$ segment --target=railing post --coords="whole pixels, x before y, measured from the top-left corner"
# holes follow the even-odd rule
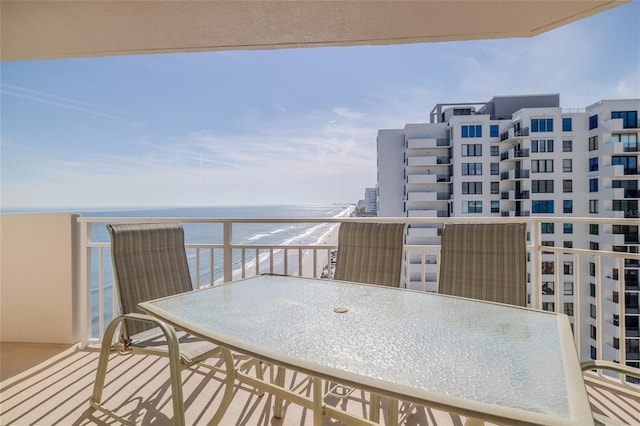
[[[90,264],[91,258],[88,244],[91,238],[91,222],[81,222],[80,231],[80,299],[80,344],[81,348],[87,347],[91,328],[91,319],[90,315],[91,303],[91,268]]]
[[[228,221],[224,221],[223,226],[223,272],[224,282],[228,282],[232,281],[233,277],[232,264],[232,223]]]

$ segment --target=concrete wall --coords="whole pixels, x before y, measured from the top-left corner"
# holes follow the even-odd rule
[[[79,341],[79,311],[78,307],[79,283],[77,269],[79,226],[77,222],[77,215],[65,214],[2,214],[0,220],[0,341],[5,342],[73,343]]]

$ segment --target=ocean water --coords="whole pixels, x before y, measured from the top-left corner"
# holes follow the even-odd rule
[[[97,218],[134,218],[143,217],[151,219],[159,218],[329,218],[349,216],[354,207],[346,204],[331,204],[325,205],[213,207],[192,207],[141,209],[103,210],[75,210],[84,217]],[[232,231],[232,243],[237,244],[266,245],[308,245],[318,243],[331,229],[334,224],[293,223],[268,223],[252,224],[234,224]],[[112,318],[113,304],[113,273],[109,250],[104,250],[101,257],[100,251],[94,248],[91,252],[92,273],[91,277],[92,299],[92,332],[94,336],[98,335],[100,311],[100,277],[102,277],[103,323],[105,327]],[[214,250],[213,264],[211,264],[211,250],[201,250],[198,256],[196,249],[186,249],[194,286],[221,282],[223,278],[223,259],[221,250]],[[222,224],[184,223],[186,244],[221,244],[223,240]],[[249,274],[254,273],[256,261],[260,262],[260,272],[267,272],[269,267],[269,251],[261,251],[257,260],[255,250],[247,250],[244,259]],[[93,242],[109,242],[109,237],[105,223],[92,223],[91,238]],[[236,250],[233,255],[232,264],[234,280],[241,277],[241,266],[243,262],[240,251]],[[280,250],[274,252],[274,273],[284,273],[284,252]],[[297,271],[298,263],[298,253],[290,253],[288,260],[288,272]],[[200,272],[196,271],[198,259],[200,266]]]

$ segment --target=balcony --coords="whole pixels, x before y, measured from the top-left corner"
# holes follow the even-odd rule
[[[529,156],[529,149],[512,149],[501,153],[500,158],[501,161],[510,160],[519,160],[523,158],[528,158]]]
[[[320,277],[332,250],[336,249],[336,225],[348,219],[314,219],[82,218],[72,215],[12,215],[11,221],[3,217],[3,259],[11,260],[3,268],[3,345],[3,374],[16,375],[2,382],[2,424],[102,423],[106,419],[87,408],[98,356],[96,348],[100,341],[105,324],[116,312],[112,292],[108,241],[92,240],[92,230],[112,221],[180,221],[186,225],[218,225],[225,231],[222,241],[187,242],[187,249],[193,269],[194,285],[201,287],[261,273],[273,272]],[[589,346],[594,344],[600,354],[604,345],[605,315],[598,315],[594,321],[584,307],[595,300],[583,294],[565,295],[560,291],[545,295],[540,264],[543,249],[558,266],[566,256],[574,256],[575,275],[590,276],[589,263],[593,264],[598,274],[592,279],[600,285],[595,301],[604,305],[610,285],[622,295],[624,282],[605,282],[605,265],[622,265],[625,259],[640,260],[640,255],[542,245],[541,223],[555,222],[558,229],[568,218],[527,218],[514,220],[527,222],[531,237],[528,248],[531,259],[531,307],[540,309],[551,302],[559,313],[567,301],[583,304],[574,308],[573,324],[582,324],[580,335],[576,336],[577,350],[582,359],[589,359]],[[140,424],[152,418],[165,423],[172,416],[166,375],[158,374],[164,367],[164,361],[142,356],[117,357],[113,369],[130,372],[137,379],[132,393],[112,402],[127,405],[126,411]],[[235,243],[232,234],[235,227],[247,224],[258,227],[269,223],[302,223],[327,225],[330,230],[320,244],[304,246],[245,244]],[[639,389],[620,380],[588,373],[586,378],[594,411],[634,424],[640,422],[640,407],[628,402]],[[184,373],[187,423],[196,423],[209,417],[219,394],[220,378],[207,371],[194,370]],[[418,290],[436,290],[438,267],[433,262],[439,254],[438,242],[429,245],[417,244],[405,246],[406,256],[411,259],[406,286]],[[247,386],[238,386],[232,408],[224,419],[231,424],[261,424],[271,419],[271,398],[268,394],[259,399]],[[436,238],[443,223],[466,222],[466,218],[414,217],[408,218],[377,218],[373,221],[403,222],[426,227],[425,237]],[[464,417],[420,407],[412,417],[414,424],[464,422]],[[617,218],[573,218],[575,232],[594,223],[605,225],[634,225],[636,221]],[[286,424],[306,424],[311,415],[293,403],[286,407]],[[358,413],[366,412],[368,395],[356,392],[347,402],[348,409]],[[16,362],[29,362],[27,352],[34,350],[44,358],[35,361],[33,369],[15,368]],[[46,278],[42,271],[29,268],[35,258],[48,260]],[[584,325],[593,321],[599,333],[595,341],[589,340],[589,328]],[[620,316],[633,307],[610,303]],[[118,387],[131,380],[112,378],[109,386]],[[33,228],[50,230],[46,236],[31,234]],[[510,220],[503,218],[475,218],[486,222]],[[215,265],[221,265],[221,275],[214,275]],[[263,259],[257,263],[250,260],[252,254]],[[290,373],[289,380],[294,381],[300,377]],[[624,353],[619,351],[621,362],[625,362]],[[47,355],[45,349],[51,349],[55,354]]]
[[[500,140],[503,141],[517,138],[521,138],[529,136],[529,128],[524,128],[516,130],[515,128],[511,128],[507,130],[509,131],[503,132],[500,136]]]

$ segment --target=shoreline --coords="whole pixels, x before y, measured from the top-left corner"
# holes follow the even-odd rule
[[[333,225],[326,233],[322,235],[318,241],[313,246],[328,246],[332,248],[325,250],[319,250],[317,253],[315,265],[314,265],[312,253],[307,252],[304,256],[302,268],[303,276],[315,277],[320,278],[326,266],[329,267],[329,251],[337,247],[338,239],[338,234],[340,223]]]

